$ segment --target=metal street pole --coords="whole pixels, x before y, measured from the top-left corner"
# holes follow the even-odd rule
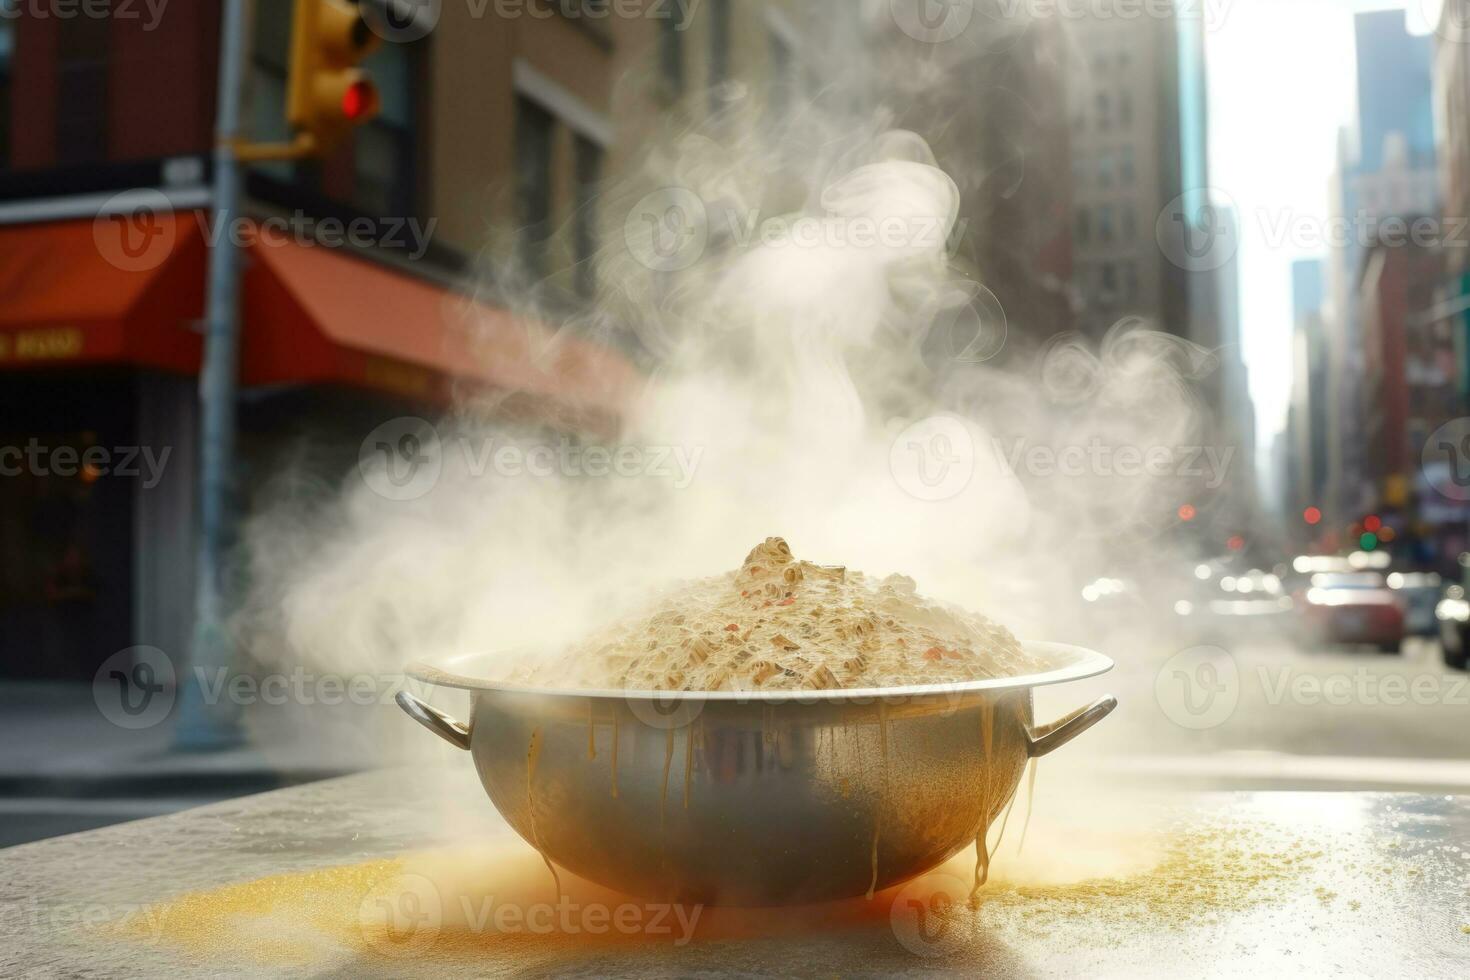
[[[235,146],[240,131],[240,104],[246,43],[246,0],[225,0],[221,25],[214,158],[214,244],[210,252],[204,350],[200,384],[199,538],[196,564],[194,633],[188,668],[179,675],[179,715],[175,732],[175,747],[188,750],[206,750],[232,747],[244,741],[238,710],[224,701],[209,705],[197,669],[208,675],[229,669],[234,662],[232,642],[225,629],[226,608],[221,578],[232,540],[235,451],[240,279],[239,258],[230,233],[238,216],[240,172]]]

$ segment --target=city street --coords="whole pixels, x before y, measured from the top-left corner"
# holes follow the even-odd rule
[[[1470,674],[1445,667],[1437,642],[1409,638],[1400,655],[1385,655],[1374,650],[1319,646],[1303,648],[1283,641],[1252,639],[1229,649],[1196,646],[1133,662],[1120,658],[1117,671],[1093,683],[1096,690],[1118,694],[1120,723],[1099,739],[1098,749],[1124,761],[1107,763],[1109,769],[1168,782],[1239,788],[1470,790]],[[1069,704],[1038,696],[1038,717],[1067,710]]]
[[[0,743],[0,844],[16,914],[0,919],[0,976],[927,975],[945,959],[963,976],[1461,976],[1470,942],[1470,414],[1470,0],[997,3],[993,0],[201,0],[0,0]],[[596,907],[780,909],[638,962],[605,958],[601,928],[531,936],[547,878],[559,903],[585,883]],[[445,847],[489,843],[488,826],[532,869],[538,894],[469,914],[494,881]],[[1027,878],[988,873],[1001,839],[1019,855],[1036,809]],[[1403,889],[1380,888],[1384,864],[1402,859]],[[808,937],[790,929],[808,905],[822,926]],[[612,923],[641,947],[659,931]]]

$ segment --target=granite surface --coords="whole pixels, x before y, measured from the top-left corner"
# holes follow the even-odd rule
[[[894,976],[958,972],[974,976],[1470,976],[1470,798],[1395,794],[1217,793],[1150,801],[1147,821],[1096,811],[1069,829],[1037,825],[1018,854],[1002,849],[977,903],[967,902],[972,855],[875,899],[809,909],[743,913],[654,906],[562,876],[555,886],[538,856],[500,821],[465,767],[374,771],[0,851],[0,975],[52,977],[417,976]]]

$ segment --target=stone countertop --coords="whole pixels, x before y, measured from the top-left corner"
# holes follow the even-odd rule
[[[363,773],[0,851],[0,976],[282,976],[925,975],[952,971],[989,976],[1216,976],[1283,975],[1464,976],[1470,960],[1470,797],[1354,793],[1215,793],[1136,798],[1117,789],[1081,808],[1040,797],[1035,826],[1018,812],[977,903],[967,902],[973,855],[962,855],[932,874],[864,900],[806,909],[745,912],[660,906],[616,895],[563,873],[559,892],[536,854],[499,819],[465,766]],[[1022,822],[1031,838],[1017,851]]]

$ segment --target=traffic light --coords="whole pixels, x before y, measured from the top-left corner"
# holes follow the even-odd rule
[[[296,0],[287,99],[287,119],[299,136],[310,139],[312,152],[322,152],[342,137],[346,132],[376,115],[381,103],[372,79],[357,66],[375,48],[380,40],[364,19],[358,5],[350,0]]]

